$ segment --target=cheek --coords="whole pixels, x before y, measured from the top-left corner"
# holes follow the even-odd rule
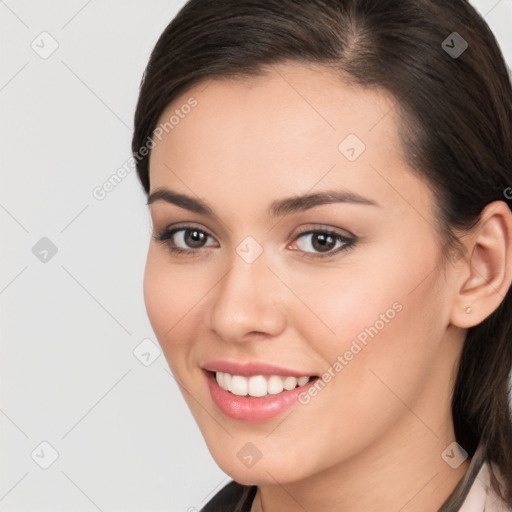
[[[319,337],[312,325],[303,324],[305,339],[315,340],[315,347],[336,377],[331,380],[335,389],[348,401],[344,405],[365,416],[365,410],[382,411],[392,390],[405,400],[413,400],[425,384],[440,347],[444,329],[441,273],[436,267],[438,251],[436,245],[418,245],[414,250],[409,247],[397,247],[390,244],[389,248],[382,245],[378,254],[368,254],[369,261],[361,261],[352,267],[350,273],[343,273],[343,278],[324,287],[311,304],[312,309],[321,312],[322,321],[335,332]]]
[[[158,248],[150,247],[145,268],[143,287],[144,299],[149,320],[157,338],[172,370],[173,355],[181,350],[185,350],[187,337],[180,334],[187,323],[190,312],[194,305],[198,302],[205,291],[197,288],[197,280],[191,282],[190,277],[180,266],[169,264],[165,257],[165,252]]]

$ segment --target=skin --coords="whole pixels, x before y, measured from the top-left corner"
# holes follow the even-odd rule
[[[349,86],[324,68],[288,63],[272,67],[266,76],[242,80],[215,80],[199,83],[174,100],[160,117],[164,121],[192,95],[199,104],[157,143],[150,157],[150,193],[163,186],[206,201],[217,216],[211,218],[159,200],[149,205],[154,234],[179,223],[190,223],[210,236],[197,249],[181,230],[172,241],[195,254],[176,255],[153,237],[150,243],[144,278],[144,294],[148,316],[171,370],[218,466],[237,482],[260,486],[251,511],[284,512],[300,510],[387,511],[436,511],[467,470],[469,459],[453,470],[440,455],[455,439],[450,408],[452,387],[466,329],[482,321],[498,306],[510,284],[512,223],[507,205],[498,201],[488,206],[484,223],[464,238],[467,254],[455,262],[444,261],[434,215],[434,198],[427,185],[406,165],[398,134],[394,99],[382,90]],[[200,366],[210,360],[269,362],[313,375],[321,375],[346,351],[359,332],[372,325],[398,300],[402,308],[307,405],[297,404],[273,420],[253,425],[226,417],[214,406]],[[277,219],[269,218],[268,209],[273,200],[331,188],[347,190],[375,201],[377,205],[330,203]],[[323,259],[314,234],[298,237],[299,231],[312,228],[356,235],[355,246]],[[366,150],[352,163],[338,149],[339,143],[352,132],[366,144]],[[263,253],[250,265],[236,253],[236,248],[249,235],[261,245]],[[236,454],[249,441],[263,454],[255,465],[247,468]]]

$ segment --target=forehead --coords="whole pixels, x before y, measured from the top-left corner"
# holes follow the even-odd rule
[[[187,117],[195,120],[193,134],[187,129],[186,137],[193,135],[204,137],[206,129],[210,138],[217,136],[223,140],[250,133],[272,139],[276,132],[285,127],[288,138],[307,133],[306,125],[310,127],[310,132],[320,131],[320,135],[334,136],[334,140],[348,132],[352,132],[370,141],[371,132],[376,130],[376,137],[381,139],[384,134],[390,143],[396,142],[395,109],[396,101],[386,90],[375,87],[371,88],[349,83],[343,74],[318,65],[289,63],[264,67],[264,76],[253,76],[238,78],[218,78],[205,80],[193,86],[173,100],[161,114],[158,125],[162,126],[176,113],[180,114],[182,109],[189,110],[186,104],[192,97],[198,102],[196,107],[175,121],[171,130],[175,139],[193,123],[185,122]],[[216,131],[211,131],[212,125],[216,127]],[[280,137],[279,142],[284,142],[284,137]]]
[[[365,88],[345,82],[332,71],[322,67],[289,63],[268,67],[265,76],[240,79],[215,79],[198,83],[176,98],[161,115],[159,125],[165,128],[152,151],[150,159],[150,189],[167,186],[201,196],[215,196],[215,190],[232,191],[243,205],[244,191],[251,190],[251,201],[258,195],[266,205],[269,198],[305,192],[316,186],[345,186],[349,189],[370,193],[378,186],[383,194],[383,177],[399,179],[402,184],[413,179],[411,173],[403,180],[407,168],[397,127],[400,122],[395,108],[396,100],[387,92],[378,88]],[[193,108],[184,107],[195,103]]]

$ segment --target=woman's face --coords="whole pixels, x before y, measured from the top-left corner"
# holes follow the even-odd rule
[[[221,468],[238,482],[256,484],[297,481],[330,468],[347,466],[365,457],[388,456],[391,450],[415,449],[421,457],[421,446],[438,447],[440,453],[450,442],[450,383],[464,334],[449,323],[454,278],[449,267],[443,267],[430,190],[405,163],[397,131],[395,100],[381,91],[348,86],[324,69],[284,63],[264,77],[240,81],[216,80],[198,84],[175,100],[161,116],[162,124],[175,116],[160,133],[150,157],[150,193],[165,189],[191,198],[180,206],[161,198],[150,201],[154,236],[167,230],[164,242],[151,239],[145,272],[144,291],[148,316],[171,369],[212,454]],[[221,389],[205,368],[215,363],[276,365],[283,371],[225,367],[234,375],[269,375],[326,376],[293,391],[278,392],[280,379],[272,377],[271,393],[264,397],[244,397]],[[282,200],[335,190],[342,200],[290,202],[276,209]],[[249,380],[234,378],[239,394],[248,381],[255,395],[262,378]],[[199,200],[211,211],[192,211]],[[172,247],[189,252],[171,252]]]

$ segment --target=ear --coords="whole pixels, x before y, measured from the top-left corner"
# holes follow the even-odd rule
[[[451,312],[450,321],[453,325],[463,328],[472,327],[480,323],[497,309],[505,297],[511,285],[512,279],[512,213],[505,201],[496,201],[489,204],[482,210],[479,222],[472,230],[464,241],[467,251],[456,283],[457,289]]]

